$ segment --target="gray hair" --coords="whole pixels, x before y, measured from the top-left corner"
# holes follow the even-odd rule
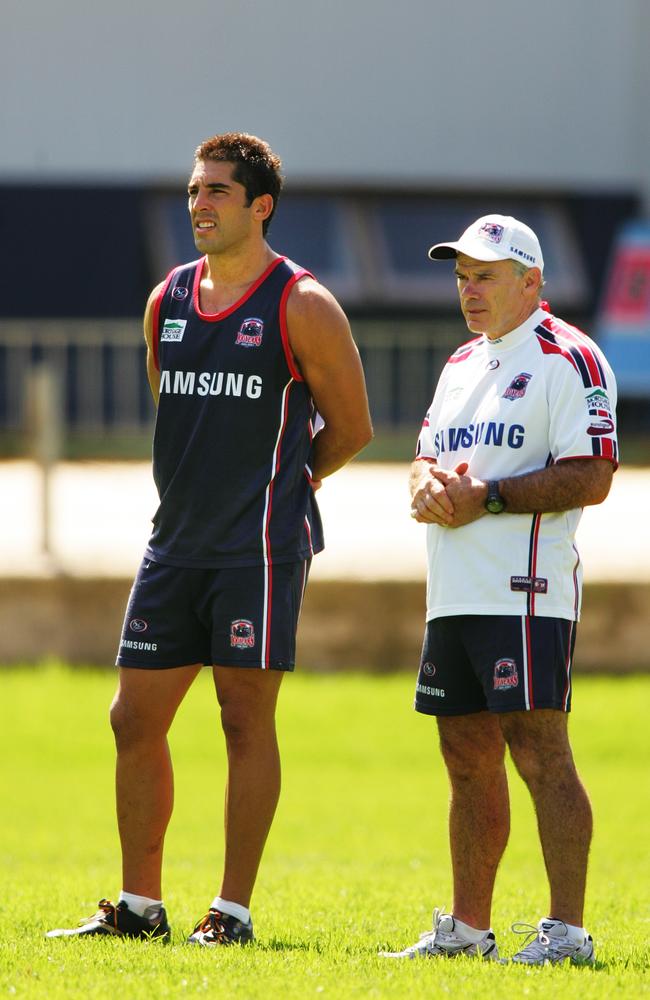
[[[516,275],[522,277],[531,269],[520,261],[516,260],[513,258],[511,262]],[[542,272],[540,283],[538,289],[540,293],[545,284],[543,273]]]

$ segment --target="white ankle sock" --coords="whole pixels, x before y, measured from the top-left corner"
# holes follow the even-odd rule
[[[482,939],[489,931],[489,928],[486,930],[477,929],[461,921],[454,917],[455,930],[456,930],[465,938],[472,943],[476,943]]]
[[[233,916],[244,923],[248,923],[250,919],[250,913],[249,909],[235,902],[229,901],[218,896],[211,902],[211,908],[218,910],[223,913]]]
[[[152,906],[162,907],[162,900],[158,900],[126,892],[122,890],[119,895],[118,903],[122,901],[126,902],[129,910],[139,916],[144,916],[146,910]]]
[[[575,925],[571,925],[563,921],[557,921],[557,922],[565,925],[567,929],[567,937],[573,942],[582,944],[584,941],[587,935],[584,927],[579,927]],[[557,918],[544,918],[544,921],[555,922]]]

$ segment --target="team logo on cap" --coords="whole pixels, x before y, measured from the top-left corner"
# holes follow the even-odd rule
[[[495,661],[493,681],[494,690],[499,690],[517,687],[519,682],[516,662],[512,659],[507,658],[503,658]]]
[[[503,398],[513,400],[524,397],[528,385],[533,375],[523,372],[514,378],[503,394]]]
[[[230,645],[234,648],[249,648],[255,646],[255,633],[253,623],[245,619],[239,619],[231,622],[230,633]]]
[[[235,344],[249,348],[258,347],[262,344],[263,328],[264,326],[263,321],[257,318],[246,318],[243,322],[237,334]]]
[[[486,222],[479,228],[479,235],[484,235],[489,240],[494,243],[500,243],[503,237],[504,231],[504,226],[494,223]]]

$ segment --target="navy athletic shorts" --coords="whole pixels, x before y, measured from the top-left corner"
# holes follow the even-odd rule
[[[127,605],[117,661],[118,666],[160,669],[196,664],[284,670],[294,669],[296,630],[311,560],[267,566],[209,569],[173,567],[145,558],[140,565]]]
[[[455,716],[485,711],[498,712],[526,711],[536,709],[557,709],[569,713],[571,705],[571,672],[576,632],[576,622],[549,617],[468,615],[443,617],[427,621],[415,697],[415,709],[423,714]]]

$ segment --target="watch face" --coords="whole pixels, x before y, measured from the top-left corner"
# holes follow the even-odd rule
[[[497,482],[490,482],[488,485],[488,495],[485,502],[485,507],[488,512],[494,514],[499,514],[505,509],[505,502],[499,493],[498,484]]]

